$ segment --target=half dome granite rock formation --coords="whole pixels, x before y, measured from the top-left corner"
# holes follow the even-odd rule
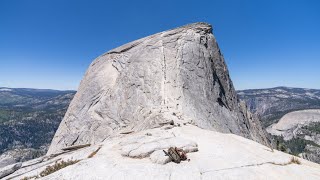
[[[161,124],[173,120],[175,124],[190,123],[205,129],[226,133],[233,133],[256,141],[265,144],[264,132],[261,128],[259,121],[250,114],[245,105],[239,103],[223,57],[212,33],[211,25],[204,23],[196,23],[155,34],[129,43],[112,50],[95,59],[87,71],[71,104],[52,141],[48,154],[55,153],[65,147],[84,144],[97,144],[110,137],[125,131],[139,131],[157,127]]]

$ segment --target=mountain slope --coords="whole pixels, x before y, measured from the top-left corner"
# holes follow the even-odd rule
[[[228,133],[234,133],[264,143],[264,134],[258,120],[251,117],[245,106],[240,105],[221,52],[213,35],[211,25],[204,23],[196,23],[149,36],[124,45],[110,51],[100,56],[90,65],[68,110],[54,137],[48,153],[54,153],[65,147],[82,144],[97,144],[111,135],[120,131],[138,131],[155,127],[162,123],[172,120],[179,123],[190,122],[202,128]]]
[[[299,88],[279,87],[274,88],[266,89],[257,89],[237,91],[239,98],[246,102],[250,111],[259,115],[260,116],[263,127],[266,127],[278,121],[281,117],[290,112],[298,110],[311,109],[320,109],[320,90],[312,89]]]
[[[262,124],[273,137],[275,143],[275,147],[280,150],[296,155],[298,155],[313,162],[320,163],[320,90],[299,88],[278,87],[277,88],[250,90],[238,91],[239,97],[247,103],[250,109],[261,117]]]
[[[316,110],[312,110],[303,110],[291,112],[282,117],[279,122],[272,125],[267,128],[267,131],[274,136],[277,141],[278,147],[281,142],[281,146],[283,146],[287,152],[289,152],[293,154],[298,155],[308,160],[315,162],[320,163],[320,109]]]
[[[45,90],[37,89],[15,88],[6,88],[2,87],[0,90],[0,152],[0,167],[1,165],[1,159],[10,157],[14,159],[11,161],[23,161],[43,155],[47,150],[49,144],[64,115],[69,104],[75,92],[73,91],[67,91]]]

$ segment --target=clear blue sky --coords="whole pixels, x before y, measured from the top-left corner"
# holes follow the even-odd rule
[[[320,1],[314,0],[211,0],[204,1],[172,0],[129,0],[125,1],[117,0],[112,1],[80,0],[0,0],[0,86],[63,89],[76,89],[87,68],[94,58],[111,49],[133,40],[165,30],[190,23],[201,21],[213,24],[215,34],[228,65],[236,89],[259,88],[282,86],[314,88],[320,89]]]

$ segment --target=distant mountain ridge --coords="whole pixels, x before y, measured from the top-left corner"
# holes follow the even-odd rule
[[[316,109],[320,108],[320,90],[314,89],[301,88],[279,87],[263,89],[255,89],[243,90],[237,91],[238,97],[246,102],[250,111],[257,114],[261,117],[262,125],[266,127],[277,121],[284,115],[290,112],[298,110],[311,109]]]
[[[44,154],[59,124],[62,119],[69,104],[75,93],[75,91],[69,90],[65,91],[46,89],[15,88],[0,87],[0,156],[0,161],[4,158],[11,159],[13,161],[24,161]]]

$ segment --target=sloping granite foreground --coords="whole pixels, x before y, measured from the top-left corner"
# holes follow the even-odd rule
[[[98,145],[88,147],[74,151],[59,155],[51,159],[43,160],[39,164],[30,165],[33,162],[27,162],[22,164],[22,168],[17,171],[6,178],[20,179],[24,177],[31,177],[40,173],[47,165],[52,164],[56,161],[66,160],[80,160],[80,162],[62,169],[50,175],[43,177],[42,179],[115,179],[221,179],[320,179],[320,165],[299,158],[300,164],[289,163],[292,156],[278,151],[273,152],[267,147],[255,142],[233,134],[225,134],[201,129],[188,123],[180,127],[162,128],[157,128],[139,132],[133,132],[130,134],[118,134]],[[179,164],[171,162],[167,163],[163,163],[164,155],[158,154],[159,150],[168,146],[174,145],[183,148],[196,149],[198,151],[187,153],[188,157],[191,161],[184,161]],[[98,149],[100,146],[102,148],[91,158],[87,157]],[[156,160],[152,159],[153,155],[156,156]],[[23,167],[27,165],[29,163],[29,167]]]

